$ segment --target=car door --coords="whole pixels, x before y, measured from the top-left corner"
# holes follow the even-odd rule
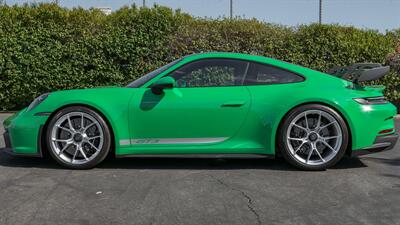
[[[175,79],[175,87],[171,89],[165,89],[163,94],[159,95],[153,93],[150,88],[142,88],[140,94],[133,99],[130,107],[131,121],[131,145],[140,146],[159,146],[172,145],[178,147],[184,146],[216,144],[224,141],[235,135],[245,120],[250,104],[250,95],[248,89],[242,86],[243,80],[249,66],[248,62],[231,59],[202,59],[186,64],[167,75]]]

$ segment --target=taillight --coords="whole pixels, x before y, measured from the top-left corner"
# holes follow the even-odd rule
[[[365,105],[371,105],[380,104],[384,104],[388,103],[388,102],[384,96],[375,97],[359,98],[354,98],[354,100],[360,104]]]
[[[378,133],[380,134],[386,134],[390,133],[394,131],[393,127],[392,129],[388,129],[382,130]]]

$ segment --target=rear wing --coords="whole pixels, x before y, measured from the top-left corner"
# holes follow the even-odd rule
[[[357,84],[360,82],[377,80],[385,75],[390,71],[390,67],[388,66],[382,66],[381,64],[375,63],[357,63],[350,66],[344,67],[337,66],[330,69],[328,72],[330,74],[346,80],[352,81],[353,83]]]

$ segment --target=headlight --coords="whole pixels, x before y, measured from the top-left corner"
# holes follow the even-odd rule
[[[354,100],[360,104],[364,105],[368,105],[385,104],[389,102],[384,98],[386,97],[381,96],[379,97],[375,97],[359,98],[354,98]]]
[[[28,106],[27,111],[30,111],[46,99],[50,93],[47,93],[43,94],[38,97]]]

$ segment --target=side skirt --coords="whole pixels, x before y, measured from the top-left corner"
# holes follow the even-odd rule
[[[203,158],[216,159],[220,158],[233,159],[252,159],[263,158],[274,159],[275,157],[274,155],[262,154],[128,154],[124,155],[116,155],[116,158],[133,158],[131,157],[140,158]]]
[[[30,153],[26,154],[20,153],[14,153],[12,149],[10,148],[1,148],[0,151],[2,151],[7,154],[12,156],[19,157],[36,158],[43,158],[41,154],[37,153]]]

